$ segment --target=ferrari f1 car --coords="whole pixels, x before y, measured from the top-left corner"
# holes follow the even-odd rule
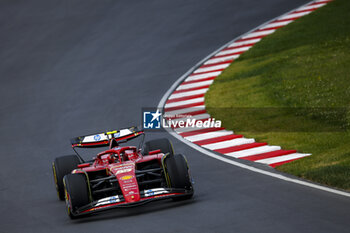
[[[60,200],[66,200],[68,215],[72,218],[91,213],[118,207],[129,207],[144,204],[152,201],[166,199],[180,200],[192,198],[194,192],[187,162],[185,156],[181,154],[174,154],[173,147],[169,140],[165,138],[153,140],[143,143],[144,136],[144,132],[134,127],[124,129],[78,137],[71,139],[72,148],[76,153],[76,155],[69,155],[56,158],[52,165],[54,179],[58,196]],[[75,148],[81,147],[86,148],[104,147],[103,146],[109,147],[108,149],[99,153],[91,161],[84,161],[82,157],[78,154]],[[124,143],[139,136],[143,136],[139,147],[131,146],[120,146]]]

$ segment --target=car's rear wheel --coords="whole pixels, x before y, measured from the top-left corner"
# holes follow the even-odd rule
[[[175,188],[184,189],[189,191],[189,194],[179,197],[172,198],[175,200],[182,200],[191,198],[193,195],[193,190],[191,178],[188,166],[187,161],[184,155],[180,154],[177,154],[173,156],[168,156],[166,157],[164,162],[166,167],[166,174],[168,175],[170,186],[171,188]]]
[[[90,203],[90,195],[88,183],[85,174],[78,173],[76,174],[69,174],[65,176],[63,180],[64,184],[65,196],[66,203],[68,215],[72,218],[75,218],[74,213],[75,211],[81,207]]]
[[[148,141],[144,144],[144,155],[148,155],[150,151],[159,150],[164,154],[169,153],[169,155],[173,156],[174,154],[173,146],[169,140],[170,139],[164,138],[159,138],[161,139],[156,139]]]
[[[63,177],[68,174],[72,172],[71,171],[75,169],[80,162],[79,158],[75,155],[69,155],[65,156],[57,157],[54,161],[52,165],[54,180],[58,196],[60,200],[64,200],[65,199],[63,182]]]

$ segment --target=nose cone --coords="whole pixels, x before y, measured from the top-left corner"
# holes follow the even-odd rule
[[[121,188],[126,202],[135,202],[140,200],[140,195],[138,186],[136,178],[134,175],[124,175],[119,179],[119,183]]]
[[[137,181],[135,174],[135,166],[134,162],[130,161],[126,162],[128,163],[123,164],[119,164],[111,166],[110,170],[116,177],[118,179],[119,185],[121,189],[126,202],[135,202],[140,200],[140,196],[139,189]]]

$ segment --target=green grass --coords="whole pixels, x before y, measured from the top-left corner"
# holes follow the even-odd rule
[[[279,170],[321,183],[350,191],[350,110],[350,1],[344,0],[336,0],[324,7],[278,30],[273,34],[264,38],[236,61],[217,78],[205,96],[206,105],[210,114],[214,117],[223,121],[223,126],[247,137],[252,137],[260,141],[265,141],[272,145],[280,145],[284,149],[296,149],[300,152],[312,153],[312,156],[277,167]]]

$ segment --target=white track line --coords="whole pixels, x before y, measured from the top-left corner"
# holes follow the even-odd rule
[[[242,52],[249,50],[252,46],[244,46],[246,47],[235,48],[227,50],[222,51],[216,54],[215,56],[219,56],[229,54],[235,53]]]
[[[184,114],[196,111],[205,110],[205,106],[203,105],[198,105],[200,106],[186,108],[180,109],[179,110],[167,111],[166,112],[167,115],[175,115]]]
[[[202,78],[195,80],[186,80],[188,79],[184,80],[184,82],[180,85],[185,85],[190,83],[187,82],[193,82],[194,83],[195,82],[208,81],[208,78],[213,78],[214,79],[217,77],[215,76],[210,76],[206,78]]]
[[[204,101],[204,97],[199,97],[201,98],[197,98],[186,100],[170,103],[165,105],[165,108],[176,107],[189,104],[195,103],[202,102]]]
[[[203,89],[196,90],[190,91],[189,91],[178,93],[173,94],[168,98],[170,99],[174,99],[184,97],[188,97],[193,95],[202,94],[206,93],[209,88],[205,88]]]
[[[271,28],[275,27],[284,26],[294,21],[292,20],[288,20],[290,21],[285,21],[279,22],[268,24],[265,26],[259,29],[264,29]]]
[[[248,156],[260,154],[274,151],[279,150],[281,150],[281,147],[279,146],[273,146],[266,145],[258,147],[243,150],[229,153],[226,153],[225,155],[236,158],[240,158]]]
[[[214,150],[219,149],[226,148],[234,146],[237,146],[245,144],[254,143],[255,141],[255,139],[239,138],[235,139],[220,142],[203,145],[203,147],[208,148],[206,149]]]
[[[264,36],[271,34],[276,31],[274,30],[264,30],[266,31],[261,31],[249,33],[248,35],[242,37],[243,39],[255,37]]]
[[[262,38],[258,38],[256,39],[246,40],[238,42],[234,42],[227,47],[234,47],[241,46],[249,44],[254,44],[260,41],[261,39]]]
[[[217,131],[205,133],[199,134],[192,136],[184,137],[185,139],[189,141],[194,142],[206,139],[218,137],[228,135],[233,134],[233,131],[221,130],[219,131]]]
[[[290,154],[271,158],[270,158],[258,160],[254,161],[257,162],[267,164],[272,164],[286,161],[294,159],[302,158],[303,157],[309,156],[312,154],[295,153]]]
[[[313,11],[311,11],[307,12],[295,13],[284,16],[280,18],[279,19],[279,20],[290,19],[304,16],[305,15],[309,14]]]
[[[219,65],[213,66],[202,68],[200,68],[194,71],[194,74],[199,73],[207,72],[217,70],[223,69],[227,68],[230,64],[223,64]]]
[[[303,7],[297,9],[297,11],[307,10],[317,8],[319,8],[327,4],[325,3],[319,3],[321,4],[314,5]]]
[[[198,87],[209,85],[211,85],[212,84],[214,80],[207,80],[209,81],[205,81],[193,83],[180,85],[176,90],[182,90],[189,89],[193,88]]]
[[[213,64],[226,61],[234,59],[236,59],[241,55],[230,55],[228,56],[216,58],[215,57],[211,59],[204,63],[205,65],[209,64]]]
[[[187,79],[186,77],[186,81],[191,81],[198,80],[211,77],[215,77],[221,74],[223,72],[221,71],[215,71],[217,72],[212,72],[208,73],[195,75],[190,75]]]

